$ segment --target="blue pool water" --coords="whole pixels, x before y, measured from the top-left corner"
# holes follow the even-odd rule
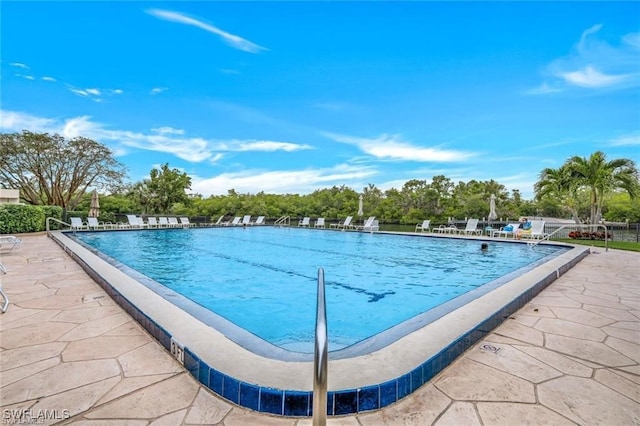
[[[533,250],[526,245],[490,241],[488,253],[480,250],[481,241],[473,240],[267,227],[223,228],[76,233],[78,239],[119,262],[179,293],[265,340],[286,349],[306,353],[313,352],[317,274],[319,266],[325,269],[327,309],[330,351],[348,347],[464,295],[474,294],[485,284],[498,285],[566,250],[562,247],[540,245]]]

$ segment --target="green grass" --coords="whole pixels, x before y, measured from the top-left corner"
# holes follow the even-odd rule
[[[607,246],[612,249],[625,250],[627,251],[640,252],[640,243],[633,242],[619,241],[608,241]],[[558,241],[572,244],[576,244],[588,246],[598,247],[605,248],[604,240],[587,240],[565,239],[555,239],[554,237],[553,241]]]

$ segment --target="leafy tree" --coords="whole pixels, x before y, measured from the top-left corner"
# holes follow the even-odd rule
[[[67,139],[58,134],[34,133],[25,130],[21,133],[0,134],[0,176],[3,187],[19,189],[21,197],[26,203],[36,205],[41,204],[58,206],[72,211],[82,199],[88,188],[113,190],[118,188],[126,175],[124,166],[115,159],[109,148],[93,140],[82,137]]]
[[[577,193],[579,186],[576,180],[571,177],[571,171],[566,164],[557,169],[549,168],[544,168],[540,174],[540,179],[534,186],[537,200],[552,199],[558,200],[571,214],[576,223],[580,223],[578,209],[578,197]]]
[[[590,223],[596,223],[601,216],[603,203],[607,194],[619,189],[624,190],[634,199],[640,192],[639,173],[635,163],[629,159],[615,159],[607,162],[606,156],[603,152],[597,151],[588,158],[575,156],[567,160],[566,166],[571,174],[571,178],[576,180],[576,183],[588,189],[590,196]]]
[[[164,214],[170,212],[174,204],[179,203],[188,204],[190,199],[186,192],[186,190],[191,188],[191,179],[187,174],[176,169],[170,169],[167,162],[158,169],[152,169],[150,173],[150,179],[146,179],[134,185],[131,196],[137,199],[147,213],[157,213]]]

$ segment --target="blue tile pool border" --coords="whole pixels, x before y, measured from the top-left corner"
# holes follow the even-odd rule
[[[536,283],[476,326],[445,347],[439,352],[412,370],[394,379],[378,384],[353,389],[329,391],[327,395],[327,415],[335,416],[359,413],[380,409],[395,403],[412,393],[429,381],[473,345],[486,336],[506,319],[525,305],[545,288],[578,263],[589,254],[589,250],[585,250],[577,256],[555,270],[549,273]],[[262,413],[284,416],[299,417],[307,417],[312,416],[313,391],[305,391],[276,389],[244,382],[229,376],[215,369],[202,360],[186,345],[184,351],[184,367],[195,379],[214,393],[232,403]],[[172,335],[132,303],[91,267],[78,255],[52,233],[53,240],[73,259],[81,266],[90,277],[104,289],[106,293],[162,345],[167,351],[171,352]]]

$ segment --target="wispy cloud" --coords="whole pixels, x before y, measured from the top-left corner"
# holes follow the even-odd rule
[[[568,55],[557,59],[548,64],[544,71],[548,79],[537,88],[529,90],[526,94],[538,95],[552,93],[573,88],[596,90],[600,89],[617,90],[637,87],[640,83],[640,73],[638,67],[640,60],[640,33],[632,33],[623,35],[617,45],[610,44],[600,39],[597,34],[603,30],[603,25],[594,25],[583,32],[579,40]]]
[[[58,81],[54,78],[49,76],[45,76],[41,78],[42,80],[51,82],[55,82]]]
[[[225,153],[234,152],[263,152],[282,151],[289,152],[313,148],[307,145],[288,142],[245,140],[220,140],[186,136],[184,130],[165,126],[152,129],[148,132],[135,132],[126,130],[110,129],[101,123],[93,121],[90,116],[80,116],[67,119],[63,121],[38,117],[19,112],[0,110],[1,118],[0,128],[4,131],[20,131],[27,129],[36,132],[58,133],[67,137],[84,136],[105,143],[110,142],[114,149],[121,147],[135,148],[145,150],[170,153],[186,161],[197,163],[206,161],[213,162],[220,160]]]
[[[15,67],[25,69],[29,69],[31,68],[27,65],[22,63],[16,62],[11,62],[9,65],[13,67]]]
[[[203,195],[215,195],[226,194],[228,190],[232,188],[241,193],[254,193],[258,187],[260,191],[279,194],[290,193],[309,193],[321,187],[346,184],[356,187],[362,186],[362,181],[376,174],[376,170],[370,167],[342,164],[334,167],[324,168],[314,168],[299,170],[278,170],[274,171],[256,170],[247,170],[235,173],[224,173],[210,178],[192,177],[192,190]]]
[[[621,135],[609,141],[610,146],[640,146],[640,133],[635,133],[633,134]]]
[[[425,147],[413,145],[401,139],[400,135],[388,135],[384,134],[376,138],[370,139],[325,133],[326,136],[338,142],[355,145],[365,153],[380,159],[425,162],[457,162],[466,160],[477,155],[476,153],[466,151],[450,150],[433,147]]]
[[[172,11],[157,9],[151,9],[146,12],[150,15],[163,20],[179,23],[196,27],[221,37],[224,42],[230,46],[236,49],[252,53],[256,53],[267,49],[236,35],[229,33],[209,24],[181,13]]]
[[[68,90],[77,95],[83,97],[89,98],[96,102],[102,102],[105,96],[110,96],[119,95],[123,94],[123,90],[119,89],[108,89],[90,88],[80,89],[67,84]]]
[[[151,89],[150,92],[151,95],[156,95],[166,91],[169,88],[163,87],[157,87]]]

